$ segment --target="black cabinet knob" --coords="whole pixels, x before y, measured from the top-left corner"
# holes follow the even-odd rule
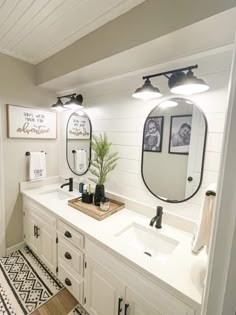
[[[70,238],[72,238],[72,236],[70,232],[68,231],[67,231],[64,233],[65,237]]]
[[[71,279],[66,278],[65,280],[65,284],[68,286],[71,286],[72,284],[70,280]]]
[[[71,254],[67,252],[66,252],[64,256],[65,256],[66,259],[71,260],[72,258]]]
[[[193,181],[193,177],[190,176],[186,179],[190,182]]]

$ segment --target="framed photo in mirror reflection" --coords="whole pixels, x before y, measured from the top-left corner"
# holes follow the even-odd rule
[[[144,130],[143,140],[144,146],[143,144],[144,151],[153,152],[162,152],[163,129],[164,125],[164,117],[162,116],[154,116],[156,117],[151,117],[147,119],[145,123]]]
[[[181,154],[188,155],[189,153],[191,136],[192,126],[192,115],[180,115],[176,116],[171,116],[170,128],[169,149],[169,153],[172,154]]]

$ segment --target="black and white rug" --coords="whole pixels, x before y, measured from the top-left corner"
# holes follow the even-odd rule
[[[79,305],[75,307],[68,315],[89,315],[84,308],[80,305]]]
[[[5,256],[0,258],[0,315],[23,315],[30,314],[45,303],[59,292],[64,287],[54,275],[45,265],[30,249],[26,247],[7,256]]]

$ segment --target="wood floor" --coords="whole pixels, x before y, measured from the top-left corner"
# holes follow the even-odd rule
[[[78,303],[76,299],[71,295],[67,289],[63,289],[55,296],[42,306],[38,309],[31,314],[33,315],[67,315]]]

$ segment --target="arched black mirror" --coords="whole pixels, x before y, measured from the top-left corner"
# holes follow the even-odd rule
[[[67,162],[70,169],[73,173],[80,176],[85,174],[88,170],[90,165],[91,155],[91,147],[92,127],[90,119],[88,115],[84,111],[80,110],[72,113],[67,122],[66,137],[66,152]]]
[[[186,201],[195,195],[199,189],[202,181],[205,151],[207,132],[207,121],[205,116],[201,109],[190,100],[182,98],[171,98],[161,103],[152,110],[146,119],[143,132],[142,157],[142,165],[141,170],[144,183],[152,194],[163,201],[175,203]]]

